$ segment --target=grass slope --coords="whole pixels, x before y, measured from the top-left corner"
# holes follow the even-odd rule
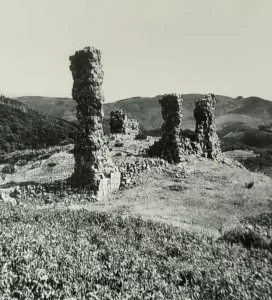
[[[35,194],[21,206],[0,202],[0,298],[7,299],[146,299],[216,300],[271,299],[272,281],[271,265],[272,261],[272,242],[253,230],[241,227],[245,222],[251,226],[259,226],[262,230],[272,226],[271,179],[261,174],[255,174],[241,168],[227,166],[228,160],[220,162],[197,158],[192,156],[186,156],[181,164],[154,168],[142,174],[134,188],[120,190],[101,202],[85,204],[57,204],[33,207]],[[72,172],[74,160],[70,151],[72,146],[53,148],[47,154],[40,150],[36,153],[23,152],[6,156],[4,163],[14,163],[16,171],[9,180],[28,181],[57,179],[67,177]],[[140,159],[137,155],[139,151],[155,141],[150,137],[144,141],[136,141],[121,135],[116,137],[124,142],[124,147],[114,147],[115,141],[110,139],[111,154],[115,163],[130,162]],[[255,181],[254,187],[250,190],[245,188],[245,182]],[[17,165],[18,159],[30,160],[23,166]],[[46,168],[49,163],[56,163],[53,171]],[[65,196],[67,202],[75,195]],[[2,188],[1,193],[8,192]]]

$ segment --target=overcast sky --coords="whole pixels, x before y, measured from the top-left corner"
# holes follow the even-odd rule
[[[24,96],[29,95],[70,97],[73,83],[69,65],[69,56],[86,46],[93,46],[101,50],[104,75],[103,88],[107,103],[134,96],[153,96],[166,93],[212,93],[231,96],[257,96],[272,100],[272,0],[264,0],[0,0],[0,92],[8,96]]]

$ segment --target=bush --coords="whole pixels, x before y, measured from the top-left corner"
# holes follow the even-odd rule
[[[241,221],[242,224],[248,224],[254,226],[252,227],[261,226],[268,227],[272,227],[272,213],[263,213],[255,216],[250,216],[246,217],[242,220]]]
[[[272,242],[270,241],[265,240],[259,233],[252,230],[247,229],[240,227],[242,228],[236,228],[229,231],[225,233],[224,234],[222,238],[223,240],[228,242],[232,244],[240,244],[247,248],[256,248],[268,250],[272,252]]]
[[[13,174],[15,172],[15,168],[14,166],[9,164],[9,165],[4,166],[2,169],[2,173],[5,174]]]
[[[147,139],[147,135],[143,133],[140,133],[135,136],[135,140],[146,140]]]
[[[58,163],[53,162],[52,163],[48,163],[47,166],[51,168],[55,167],[57,164]]]
[[[261,171],[266,169],[267,168],[272,167],[272,154],[269,152],[265,152],[267,153],[260,153],[259,156],[255,157],[249,157],[243,160],[241,160],[241,162],[244,166],[244,167],[250,171]]]
[[[123,147],[124,145],[124,143],[118,140],[119,141],[115,141],[117,142],[113,145],[116,147]]]
[[[265,249],[272,252],[272,240],[267,239],[264,235],[264,231],[265,232],[272,227],[272,213],[264,213],[253,216],[246,217],[240,221],[240,226],[231,230],[227,232],[223,235],[222,239],[232,244],[237,243],[243,244],[242,245],[247,248],[256,248]]]

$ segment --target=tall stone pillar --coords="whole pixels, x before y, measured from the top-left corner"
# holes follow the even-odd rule
[[[162,117],[164,122],[161,128],[161,145],[163,153],[163,157],[167,158],[168,161],[179,162],[181,154],[181,149],[180,134],[183,115],[183,110],[182,103],[183,105],[183,100],[180,95],[176,94],[170,94],[162,97],[159,101],[161,108]]]
[[[87,47],[83,50],[77,51],[74,55],[69,57],[70,61],[70,69],[74,80],[72,92],[72,97],[77,103],[77,111],[76,115],[79,122],[79,130],[74,149],[75,165],[74,172],[72,176],[72,180],[77,187],[93,190],[96,195],[101,187],[101,180],[106,177],[112,178],[112,173],[117,171],[109,156],[109,151],[103,137],[103,129],[102,125],[103,115],[103,107],[104,97],[102,89],[103,77],[103,73],[101,61],[101,52],[93,47]]]
[[[216,128],[214,112],[215,111],[216,99],[214,94],[209,94],[197,100],[195,104],[194,115],[196,122],[196,127],[195,131],[196,135],[196,139],[200,146],[202,153],[209,158],[215,158],[222,153],[218,136],[216,132]]]
[[[162,115],[164,122],[161,128],[161,139],[149,148],[148,153],[149,156],[157,156],[163,158],[171,163],[179,163],[182,159],[185,154],[189,154],[193,153],[193,151],[190,139],[182,136],[181,131],[182,120],[183,114],[183,107],[182,109],[183,100],[180,95],[176,94],[167,94],[162,97],[159,101],[161,107]]]

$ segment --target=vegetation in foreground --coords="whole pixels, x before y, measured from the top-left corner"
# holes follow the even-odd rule
[[[42,209],[38,210],[23,207],[3,205],[0,212],[0,270],[0,296],[5,299],[141,299],[271,299],[272,281],[272,274],[271,270],[272,258],[271,252],[260,248],[245,248],[238,244],[231,245],[223,241],[219,241],[170,226],[135,218],[98,212]]]

